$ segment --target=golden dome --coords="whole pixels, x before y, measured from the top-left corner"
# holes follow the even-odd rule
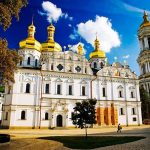
[[[56,42],[54,40],[55,27],[51,24],[51,25],[47,27],[48,35],[48,40],[46,42],[42,43],[42,51],[52,51],[50,52],[54,51],[58,51],[58,52],[62,51],[62,47]]]
[[[78,54],[83,55],[83,48],[81,44],[79,44],[78,47]]]
[[[99,46],[100,44],[98,38],[97,40],[97,36],[95,42],[94,40],[95,50],[94,51],[90,53],[90,58],[105,58],[106,56],[104,51],[100,50]]]
[[[148,15],[146,11],[144,11],[143,20],[144,20],[140,27],[140,29],[144,27],[150,26],[150,22],[148,18]]]
[[[34,38],[35,30],[35,26],[33,25],[33,21],[32,23],[29,27],[28,25],[28,37],[24,40],[20,41],[19,44],[20,48],[23,49],[24,48],[35,49],[39,51],[41,50],[41,44]]]

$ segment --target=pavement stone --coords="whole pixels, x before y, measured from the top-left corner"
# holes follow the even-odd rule
[[[4,133],[12,135],[11,136],[11,140],[10,144],[6,145],[0,145],[0,150],[49,150],[69,150],[69,148],[64,147],[63,144],[55,141],[51,141],[40,139],[35,139],[39,137],[54,136],[74,136],[78,135],[82,136],[86,133],[84,133],[84,129],[71,129],[66,129],[59,130],[59,129],[54,130],[32,129],[28,130],[22,129],[17,129],[11,130],[7,129],[0,129],[0,133]],[[98,128],[88,129],[88,134],[92,136],[109,136],[107,135],[114,136],[143,136],[147,138],[133,142],[122,144],[115,145],[104,147],[93,149],[94,150],[149,150],[150,148],[150,127],[149,125],[145,126],[144,125],[142,126],[124,127],[122,133],[116,133],[117,128],[111,127],[107,127],[103,128],[103,127]]]

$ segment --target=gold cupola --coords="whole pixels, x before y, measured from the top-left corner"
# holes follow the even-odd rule
[[[58,52],[62,51],[62,47],[56,42],[54,40],[55,27],[51,24],[51,25],[47,27],[48,37],[47,41],[43,43],[42,44],[42,51],[51,51],[49,52],[58,51]]]
[[[98,39],[97,40],[97,36],[94,42],[95,49],[94,50],[94,51],[90,53],[90,58],[105,58],[106,56],[104,51],[100,50],[100,46],[99,48],[100,43]]]
[[[140,25],[140,29],[145,27],[150,26],[150,22],[148,18],[148,15],[146,11],[144,11],[143,19],[143,23]]]
[[[84,54],[83,50],[83,47],[80,43],[77,48],[78,48],[78,54],[83,55]]]
[[[28,25],[28,37],[25,39],[19,42],[19,45],[21,49],[27,48],[28,49],[34,49],[40,51],[41,51],[41,44],[34,38],[35,30],[36,29],[33,23],[33,20],[32,23],[29,27]]]

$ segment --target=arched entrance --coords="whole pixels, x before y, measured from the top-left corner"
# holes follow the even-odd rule
[[[57,127],[62,127],[62,115],[58,115],[57,118]]]

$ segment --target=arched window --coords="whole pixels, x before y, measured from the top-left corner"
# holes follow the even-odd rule
[[[120,85],[117,87],[118,91],[118,96],[119,98],[123,98],[123,87],[124,86]]]
[[[25,120],[25,119],[26,115],[25,117],[26,113],[23,109],[23,111],[21,111],[21,120]]]
[[[97,68],[97,64],[98,63],[94,62],[94,68]]]
[[[30,93],[30,84],[28,82],[26,85],[26,93]]]
[[[46,112],[45,115],[45,120],[48,120],[48,112]]]
[[[38,60],[36,58],[35,63],[35,67],[37,67],[37,64]]]
[[[29,56],[27,60],[27,65],[30,65],[30,62],[31,60]]]

